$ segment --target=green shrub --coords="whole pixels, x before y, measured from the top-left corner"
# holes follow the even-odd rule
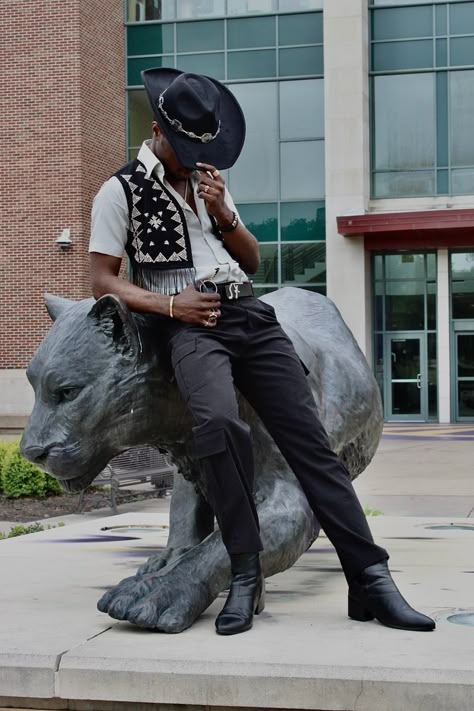
[[[0,440],[0,494],[3,490],[2,481],[2,465],[5,458],[9,450],[17,446],[17,442],[11,441]]]
[[[45,527],[40,523],[38,522],[28,525],[19,524],[11,528],[10,532],[6,536],[0,532],[0,540],[11,538],[38,532],[52,529],[58,527],[63,527],[65,526],[64,522],[60,521],[55,525],[48,525]]]
[[[55,479],[21,456],[19,449],[19,442],[14,442],[8,447],[1,466],[1,474],[2,486],[4,494],[9,497],[16,498],[26,496],[45,496],[49,494],[61,494],[62,490],[59,484]]]

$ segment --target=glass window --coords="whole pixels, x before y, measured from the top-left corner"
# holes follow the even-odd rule
[[[227,24],[227,45],[228,49],[237,49],[251,47],[263,47],[267,46],[272,47],[276,45],[276,22],[275,17],[263,17],[259,18],[249,18],[229,20]]]
[[[277,12],[277,0],[227,0],[227,15],[259,14]]]
[[[280,46],[289,45],[295,45],[321,43],[323,42],[323,18],[322,13],[313,13],[309,14],[284,15],[279,17],[278,30],[278,41]]]
[[[426,255],[427,265],[427,276],[428,280],[432,280],[437,281],[437,255],[432,253]]]
[[[315,74],[320,75],[324,74],[324,55],[322,46],[314,46],[316,47],[293,48],[283,49],[279,50],[279,76],[291,76]]]
[[[225,0],[177,0],[177,17],[180,19],[199,19],[208,16],[225,16]]]
[[[450,41],[450,66],[459,66],[474,65],[474,38],[472,37],[466,37],[452,38]]]
[[[224,53],[202,53],[198,54],[178,55],[177,60],[177,68],[183,71],[190,72],[195,72],[221,80],[225,79],[225,60]]]
[[[458,334],[457,339],[458,373],[458,377],[474,377],[474,334]]]
[[[428,411],[429,417],[435,418],[438,414],[437,379],[437,337],[435,333],[427,333],[428,359]]]
[[[177,42],[177,52],[183,52],[206,51],[224,49],[224,21],[216,21],[185,22],[176,24]]]
[[[471,418],[474,417],[474,381],[458,381],[458,399],[459,417],[467,417]]]
[[[306,80],[286,81],[280,83],[280,139],[324,138],[324,79],[308,79]],[[300,108],[295,110],[295,106]]]
[[[171,24],[154,24],[150,25],[142,25],[134,27],[130,27],[127,32],[127,49],[128,55],[138,55],[172,53],[174,52],[174,26]]]
[[[130,146],[140,146],[143,141],[151,137],[152,133],[151,127],[154,119],[153,115],[145,90],[133,90],[128,92],[128,110],[129,138],[128,142]]]
[[[323,0],[279,0],[279,8],[278,8],[280,12],[291,12],[297,10],[323,9]]]
[[[325,204],[322,202],[303,202],[281,203],[281,241],[325,240]]]
[[[474,194],[474,169],[466,170],[454,169],[451,173],[451,193],[457,195],[470,194]]]
[[[228,75],[228,79],[251,78],[270,77],[276,76],[276,50],[257,50],[255,51],[229,52],[227,56],[228,67],[227,71]]]
[[[435,147],[434,74],[417,74],[374,77],[375,141],[375,169],[406,170],[413,168],[423,168],[435,166]],[[400,194],[411,194],[411,191],[404,191]]]
[[[257,238],[259,242],[276,242],[278,239],[278,208],[276,203],[269,203],[263,204],[259,203],[253,204],[238,204],[237,208],[240,216],[247,229]]]
[[[282,244],[281,248],[282,254],[282,281],[287,284],[292,283],[305,284],[322,282],[325,283],[326,279],[326,269],[325,244],[301,244],[293,243],[291,244]]]
[[[435,8],[436,20],[436,35],[438,36],[447,35],[447,5],[443,5]]]
[[[425,279],[425,254],[418,254],[400,253],[402,254],[387,255],[385,258],[385,279]]]
[[[431,37],[433,33],[433,20],[431,7],[412,7],[401,10],[399,9],[389,9],[377,10],[373,12],[372,17],[373,36],[374,40],[400,39],[404,38]]]
[[[136,59],[129,59],[127,65],[127,82],[129,86],[142,86],[142,81],[140,72],[145,69],[164,66],[167,67],[173,67],[174,58],[171,54],[159,57],[148,57]]]
[[[425,286],[424,282],[401,281],[399,282],[386,282],[386,295],[385,299],[386,307],[386,330],[393,331],[421,330],[425,328],[424,308],[425,296]]]
[[[373,180],[373,187],[374,195],[378,198],[406,197],[415,196],[429,196],[434,194],[435,190],[435,177],[434,172],[417,171],[417,172],[375,173]]]
[[[436,283],[427,283],[427,329],[436,330],[437,316],[437,308],[436,287]]]
[[[451,253],[451,284],[452,306],[452,317],[455,319],[474,319],[474,252],[468,252],[464,253]]]
[[[153,20],[167,20],[174,19],[175,15],[175,5],[174,0],[127,0],[127,18],[129,22],[141,22]]]
[[[375,303],[374,307],[375,323],[375,330],[380,331],[384,330],[384,284],[379,282],[375,283]]]
[[[296,142],[280,143],[280,174],[281,200],[294,200],[323,198],[325,194],[324,141],[300,141]]]
[[[278,253],[279,249],[277,244],[261,244],[260,249],[261,263],[258,271],[252,278],[257,283],[271,283],[276,285],[279,283],[278,264]]]
[[[474,33],[474,2],[470,2],[466,3],[454,3],[449,6],[450,22],[450,34],[454,35]]]
[[[465,166],[474,166],[473,118],[474,114],[474,70],[451,72],[449,76],[450,122],[451,164],[456,167]],[[474,37],[470,41],[474,46]]]
[[[375,71],[381,71],[431,68],[433,65],[433,40],[414,40],[412,41],[398,41],[374,44],[372,48],[372,69]]]
[[[448,63],[447,56],[447,39],[440,39],[436,41],[436,67],[447,67]]]
[[[380,255],[374,257],[374,269],[375,279],[383,279],[383,257]]]
[[[262,83],[236,84],[229,87],[235,95],[243,110],[246,119],[247,131],[245,145],[237,163],[231,170],[229,181],[229,188],[235,201],[243,202],[254,201],[256,197],[260,201],[273,201],[278,199],[278,107],[277,82],[264,82]]]

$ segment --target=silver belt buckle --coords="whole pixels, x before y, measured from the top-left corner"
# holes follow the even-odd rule
[[[239,299],[240,295],[240,287],[242,286],[242,282],[234,282],[226,285],[225,286],[226,295],[229,300]]]
[[[217,286],[215,282],[209,279],[205,280],[201,280],[199,286],[199,291],[202,293],[217,293],[218,290]]]

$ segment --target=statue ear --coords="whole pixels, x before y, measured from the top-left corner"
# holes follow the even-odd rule
[[[44,299],[47,311],[51,319],[55,322],[58,317],[75,303],[73,300],[71,300],[53,295],[45,291]]]
[[[136,326],[128,308],[120,298],[112,294],[108,294],[97,300],[92,307],[88,315],[94,322],[99,331],[111,339],[116,350],[127,356],[139,354],[140,344]]]

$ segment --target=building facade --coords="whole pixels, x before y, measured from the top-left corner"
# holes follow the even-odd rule
[[[57,52],[46,45],[57,4],[50,0],[39,25],[30,26],[24,4],[10,20],[12,67],[27,38],[44,57],[23,76],[32,116],[41,108],[40,141],[21,131],[22,99],[15,71],[7,79],[10,114],[8,130],[14,137],[11,158],[27,175],[12,192],[19,210],[0,227],[1,269],[7,276],[0,286],[3,325],[0,335],[0,380],[7,394],[0,416],[27,415],[30,393],[24,379],[24,369],[48,325],[41,302],[44,289],[74,298],[88,296],[87,253],[90,201],[98,186],[150,136],[152,117],[140,79],[140,70],[159,65],[203,73],[225,82],[241,103],[247,120],[247,141],[238,163],[224,175],[242,218],[261,243],[262,266],[252,280],[260,295],[282,286],[295,286],[326,294],[334,300],[374,369],[383,396],[386,420],[474,421],[474,144],[469,133],[474,113],[474,1],[449,2],[337,0],[126,0],[60,3],[65,23],[54,18],[54,27],[61,27]],[[18,235],[28,222],[36,228],[16,249],[25,255],[17,261],[9,259],[9,234]],[[62,249],[54,240],[69,228],[73,246]],[[35,254],[35,267],[25,273],[26,255]],[[45,84],[43,96],[32,89]]]

